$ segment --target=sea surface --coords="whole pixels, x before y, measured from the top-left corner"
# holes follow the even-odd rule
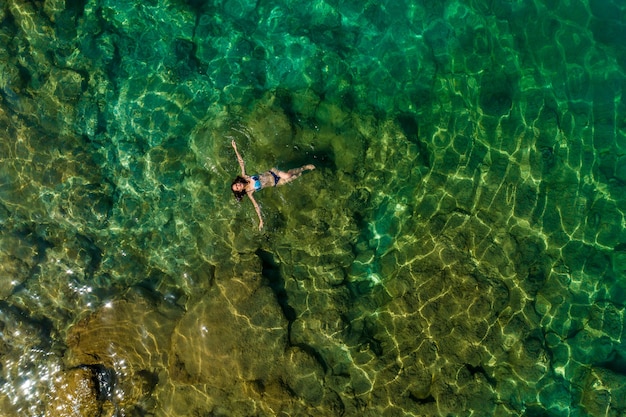
[[[344,416],[372,417],[447,416],[626,416],[626,3],[620,0],[212,0],[0,0],[0,415],[57,417]],[[289,184],[255,193],[266,225],[261,232],[250,200],[236,201],[229,186],[241,170],[230,143],[235,140],[249,174],[313,164],[317,167]]]

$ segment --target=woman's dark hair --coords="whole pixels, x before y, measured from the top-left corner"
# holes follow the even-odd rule
[[[244,184],[244,186],[248,184],[248,181],[244,178],[240,176],[237,176],[231,185],[231,190],[237,200],[237,201],[241,201],[242,198],[247,194],[245,190],[245,189],[241,191],[238,192],[232,189],[233,186],[238,183]]]

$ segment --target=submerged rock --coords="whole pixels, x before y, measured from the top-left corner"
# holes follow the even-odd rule
[[[178,310],[152,304],[137,295],[133,295],[127,300],[120,300],[107,303],[98,310],[72,327],[68,332],[67,343],[69,348],[64,359],[68,367],[78,367],[92,370],[92,379],[97,382],[98,393],[105,407],[111,408],[114,404],[116,409],[121,410],[147,409],[154,406],[151,395],[166,362],[169,337],[180,314]]]
[[[56,376],[53,390],[50,394],[51,398],[47,405],[45,417],[68,417],[72,416],[91,417],[97,417],[101,415],[102,406],[98,399],[98,391],[95,377],[92,370],[85,368],[77,368],[61,373]]]
[[[241,405],[228,404],[246,397],[244,390],[249,390],[256,397],[267,389],[278,376],[281,360],[287,341],[287,323],[270,289],[266,287],[257,287],[236,279],[232,279],[217,287],[186,313],[173,333],[170,361],[170,373],[173,380],[180,384],[207,384],[210,388],[207,392],[212,403],[233,409],[241,409]]]
[[[589,415],[622,415],[626,410],[626,406],[623,401],[626,395],[626,376],[622,374],[604,368],[597,367],[590,368],[586,375],[582,391],[581,405]]]

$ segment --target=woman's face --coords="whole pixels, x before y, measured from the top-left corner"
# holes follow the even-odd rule
[[[245,189],[245,185],[241,183],[236,183],[232,185],[232,190],[236,192],[240,192],[244,190]]]

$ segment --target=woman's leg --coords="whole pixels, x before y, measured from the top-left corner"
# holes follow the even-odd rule
[[[284,172],[276,169],[272,169],[273,172],[280,177],[280,181],[277,185],[285,184],[294,180],[300,176],[304,171],[311,170],[315,169],[315,165],[309,164],[299,168],[295,168]]]

